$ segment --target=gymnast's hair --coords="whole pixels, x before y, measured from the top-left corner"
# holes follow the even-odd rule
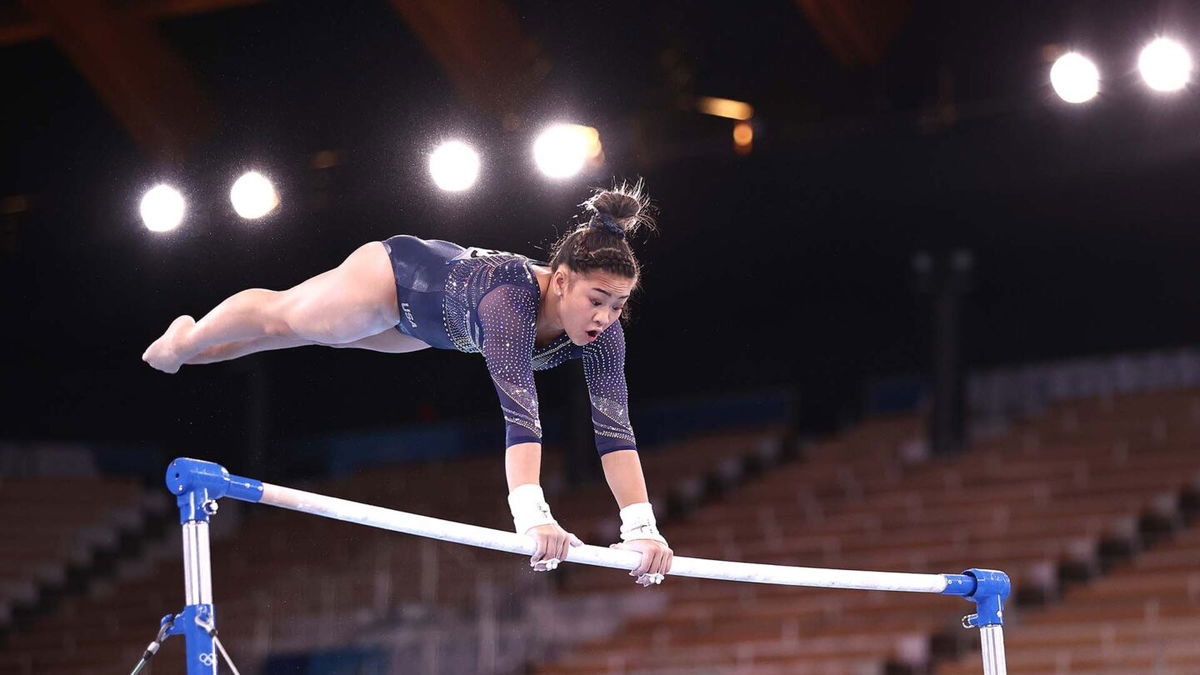
[[[655,229],[649,198],[644,194],[644,182],[640,179],[632,185],[625,183],[607,190],[598,188],[591,197],[581,204],[587,219],[562,236],[551,248],[550,268],[554,270],[563,265],[573,272],[584,273],[599,270],[630,279],[640,279],[640,267],[629,243],[629,237],[643,227],[651,231]]]

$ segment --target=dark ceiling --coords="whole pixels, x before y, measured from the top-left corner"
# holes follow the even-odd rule
[[[69,0],[43,3],[0,2],[0,67],[5,85],[0,250],[3,279],[3,434],[10,437],[233,443],[241,433],[249,372],[268,374],[273,437],[287,437],[412,421],[422,404],[444,416],[493,413],[494,395],[479,357],[431,352],[399,356],[310,347],[162,375],[138,360],[145,346],[179,313],[198,315],[245,287],[285,288],[336,264],[360,243],[402,232],[537,254],[571,218],[590,187],[643,176],[660,210],[661,234],[639,245],[646,276],[629,334],[629,380],[634,400],[784,384],[798,388],[814,425],[855,410],[866,378],[929,369],[930,303],[913,291],[909,262],[916,251],[972,250],[977,267],[964,318],[967,363],[977,366],[1192,343],[1200,334],[1193,300],[1200,276],[1196,189],[1200,169],[1200,91],[1153,96],[1132,70],[1139,44],[1157,33],[1200,39],[1200,11],[1188,3],[775,1],[750,3],[612,2],[123,2],[82,21]],[[529,165],[528,144],[541,124],[567,118],[600,128],[608,161],[596,174],[549,185]],[[453,197],[436,191],[425,174],[424,153],[448,135],[466,135],[484,153],[485,171],[477,190]],[[1046,81],[1051,57],[1068,46],[1089,50],[1105,75],[1102,97],[1077,108],[1058,102]],[[251,165],[269,171],[281,188],[283,209],[265,222],[246,224],[233,214],[224,195],[233,176]],[[164,178],[186,191],[192,210],[180,230],[163,236],[146,231],[136,216],[141,191]],[[698,94],[742,99],[755,106],[753,152],[733,153],[729,121],[697,114],[691,105]],[[543,397],[553,410],[562,390],[550,374]],[[334,165],[313,166],[323,150]]]

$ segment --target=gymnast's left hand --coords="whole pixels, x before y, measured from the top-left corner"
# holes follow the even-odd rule
[[[525,533],[534,538],[536,545],[530,563],[535,572],[553,571],[562,561],[567,559],[570,548],[582,546],[583,542],[573,534],[566,531],[556,523],[551,523],[531,528]]]
[[[645,587],[661,584],[666,574],[670,571],[673,560],[673,552],[667,544],[651,539],[636,539],[626,542],[611,544],[610,548],[634,551],[638,552],[643,556],[639,565],[628,574],[635,578],[635,583]]]

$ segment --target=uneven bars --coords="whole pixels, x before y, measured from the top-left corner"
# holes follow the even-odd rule
[[[288,488],[230,474],[223,466],[202,460],[180,458],[173,461],[166,471],[167,488],[176,496],[185,530],[185,558],[198,546],[187,547],[187,525],[200,522],[206,525],[210,516],[216,512],[216,500],[227,497],[408,534],[519,554],[532,555],[536,546],[529,536],[434,518]],[[755,583],[846,589],[934,593],[966,597],[978,604],[978,613],[964,618],[964,626],[991,629],[998,635],[1002,620],[1002,605],[1010,591],[1009,579],[1003,572],[973,568],[961,574],[930,574],[814,568],[728,561],[675,556],[669,575]],[[571,548],[567,562],[631,570],[640,564],[641,556],[637,552],[587,545]],[[195,566],[208,570],[207,550]],[[985,672],[1005,672],[987,669],[985,655]],[[999,654],[1003,664],[1002,641]]]

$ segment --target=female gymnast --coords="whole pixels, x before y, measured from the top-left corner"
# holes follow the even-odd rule
[[[338,266],[283,292],[252,288],[230,296],[198,321],[187,315],[176,318],[141,357],[153,368],[173,374],[183,365],[214,363],[261,351],[312,345],[402,353],[432,347],[482,353],[498,394],[506,427],[506,476],[516,532],[529,534],[537,543],[530,565],[537,571],[554,570],[581,541],[554,521],[540,486],[541,430],[533,372],[581,358],[591,401],[596,444],[607,481],[620,508],[622,542],[611,546],[641,552],[641,564],[629,574],[643,587],[662,583],[674,556],[656,526],[629,418],[624,367],[625,339],[619,318],[639,279],[639,266],[626,237],[642,225],[654,225],[645,211],[648,203],[640,183],[597,191],[583,205],[590,219],[567,233],[554,245],[548,265],[515,254],[402,235],[362,245]]]

